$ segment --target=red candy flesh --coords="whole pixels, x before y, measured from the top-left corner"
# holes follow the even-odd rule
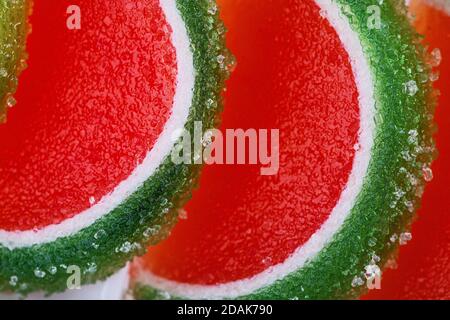
[[[276,176],[260,176],[260,166],[222,165],[205,166],[199,187],[186,207],[188,219],[180,221],[169,239],[157,246],[150,248],[150,252],[143,260],[146,267],[157,275],[173,280],[196,284],[216,284],[247,278],[283,261],[314,234],[329,216],[346,184],[353,162],[359,127],[358,94],[348,56],[334,30],[327,21],[320,16],[319,9],[312,0],[261,1],[257,0],[224,0],[219,2],[227,30],[227,44],[237,60],[237,66],[227,85],[225,108],[221,130],[229,128],[280,129],[280,170]]]
[[[67,9],[74,1],[59,0],[55,1],[35,1],[31,22],[33,31],[28,40],[29,66],[20,77],[18,91],[15,97],[19,103],[9,112],[7,123],[0,125],[0,229],[11,231],[37,229],[64,221],[90,207],[92,199],[99,200],[113,190],[122,180],[126,179],[153,146],[170,114],[176,83],[176,55],[170,39],[171,28],[167,23],[157,0],[146,0],[137,2],[133,0],[81,0],[75,1],[81,10],[81,30],[69,30],[66,25]]]

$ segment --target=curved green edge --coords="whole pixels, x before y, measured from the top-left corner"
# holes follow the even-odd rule
[[[382,266],[395,257],[397,245],[390,240],[391,236],[407,232],[415,215],[409,211],[412,205],[415,212],[419,205],[425,182],[422,166],[429,166],[435,155],[434,143],[432,136],[435,129],[432,120],[434,112],[434,94],[428,78],[429,68],[424,62],[425,51],[419,43],[420,39],[412,30],[406,14],[406,8],[401,1],[389,0],[380,5],[382,26],[380,30],[368,28],[368,8],[376,2],[369,0],[335,0],[348,17],[352,28],[358,33],[374,76],[376,108],[376,131],[372,157],[364,184],[350,215],[341,229],[324,250],[303,268],[274,283],[240,299],[340,299],[357,298],[368,289],[363,285],[353,287],[352,282],[355,276],[364,279],[364,267],[372,263],[373,255],[381,258],[377,265]],[[134,288],[135,297],[142,299],[165,299],[167,294],[141,284],[136,284]],[[416,81],[419,91],[412,97],[405,92],[404,84],[411,80]],[[417,131],[417,142],[414,136],[412,129]]]
[[[144,254],[147,245],[154,244],[167,235],[171,227],[177,220],[177,208],[181,208],[190,195],[192,188],[196,183],[200,167],[192,165],[174,165],[169,155],[153,176],[148,179],[142,187],[117,208],[93,224],[74,235],[56,240],[50,243],[12,250],[0,246],[0,291],[15,292],[25,294],[35,291],[43,291],[49,294],[66,290],[67,281],[73,273],[68,273],[68,266],[77,265],[81,270],[81,284],[93,283],[106,278],[121,268],[135,256]],[[187,124],[186,129],[193,133],[195,121],[203,121],[204,128],[214,127],[218,121],[218,114],[222,107],[222,93],[225,81],[229,73],[228,67],[231,57],[225,47],[224,28],[214,11],[215,3],[207,0],[177,0],[177,5],[189,33],[194,60],[195,76],[194,97]],[[217,58],[224,55],[225,61]]]
[[[5,121],[8,107],[8,103],[11,103],[12,97],[16,90],[18,82],[18,76],[25,67],[26,53],[26,40],[29,30],[29,25],[27,21],[28,16],[31,10],[31,2],[28,0],[19,0],[15,1],[7,0],[0,0],[0,123]]]

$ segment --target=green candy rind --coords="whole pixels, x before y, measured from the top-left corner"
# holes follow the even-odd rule
[[[15,1],[7,0],[0,0],[0,123],[5,122],[8,104],[11,104],[12,96],[16,91],[18,80],[18,76],[25,67],[26,53],[26,40],[29,30],[29,25],[27,21],[28,16],[31,10],[31,3],[27,0],[19,0]]]
[[[378,6],[381,10],[382,29],[369,29],[367,23],[368,7],[377,3],[371,0],[335,0],[349,19],[351,27],[358,33],[372,72],[375,84],[376,116],[376,125],[375,142],[367,176],[356,203],[342,228],[319,254],[302,268],[290,274],[284,278],[249,295],[239,297],[238,299],[342,299],[357,298],[367,290],[366,285],[352,286],[355,276],[365,280],[363,273],[366,266],[372,263],[375,254],[381,260],[376,264],[381,267],[395,256],[398,245],[390,240],[392,236],[408,231],[414,217],[411,208],[415,210],[419,207],[421,195],[425,184],[423,169],[429,167],[435,155],[434,141],[432,137],[434,130],[433,118],[435,101],[433,89],[428,79],[429,69],[425,62],[425,49],[419,44],[420,38],[412,29],[406,14],[406,8],[401,1],[389,0]],[[133,288],[136,299],[166,299],[168,295],[146,285],[137,283]],[[419,91],[413,96],[406,93],[404,84],[411,80],[416,81]],[[415,136],[411,130],[417,130],[417,144]]]
[[[200,167],[191,165],[174,165],[169,154],[156,172],[145,182],[143,186],[118,207],[90,226],[73,235],[45,244],[11,250],[0,246],[0,291],[15,292],[25,294],[36,291],[43,291],[49,294],[67,289],[67,281],[71,274],[67,273],[67,266],[74,265],[80,267],[82,272],[81,284],[89,284],[106,278],[120,269],[135,256],[144,254],[147,245],[154,244],[166,236],[171,227],[177,220],[177,209],[183,206],[196,182]],[[229,54],[225,47],[224,28],[216,13],[212,14],[216,3],[206,0],[177,0],[177,6],[186,25],[190,39],[194,59],[195,81],[193,101],[185,128],[193,133],[195,121],[202,121],[205,128],[215,127],[218,122],[218,114],[222,107],[222,93],[225,81],[229,73],[227,66],[231,63]],[[226,60],[217,58],[222,55]]]

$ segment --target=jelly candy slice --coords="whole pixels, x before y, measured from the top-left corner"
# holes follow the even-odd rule
[[[407,20],[405,6],[396,1],[384,1],[367,13],[373,1],[290,0],[282,1],[241,1],[221,0],[230,51],[236,56],[237,66],[227,86],[222,128],[279,129],[280,159],[278,174],[262,177],[259,166],[218,165],[205,168],[197,191],[182,213],[185,219],[179,223],[170,237],[159,246],[151,247],[148,255],[138,260],[133,267],[133,287],[136,298],[217,298],[313,299],[358,297],[367,287],[376,286],[387,259],[399,244],[408,240],[409,228],[425,180],[429,180],[429,167],[434,149],[431,137],[432,90],[429,83],[419,81],[429,71],[423,59],[423,52]],[[375,19],[378,12],[383,19],[367,24],[368,17]],[[391,241],[395,233],[403,236]]]
[[[211,1],[155,0],[136,1],[132,0],[80,0],[75,7],[70,0],[36,1],[31,19],[33,33],[28,37],[29,66],[22,75],[16,98],[19,104],[10,112],[8,122],[0,127],[0,242],[0,290],[27,292],[38,290],[49,292],[67,289],[68,270],[81,270],[81,284],[91,283],[110,275],[143,250],[148,243],[154,243],[163,237],[174,220],[173,206],[179,205],[195,179],[197,167],[173,163],[169,156],[175,145],[179,127],[192,131],[194,120],[203,121],[208,126],[213,126],[217,115],[224,79],[227,75],[222,26],[219,21],[215,3]],[[224,57],[225,61],[217,62],[217,56]],[[214,108],[205,108],[211,100]]]

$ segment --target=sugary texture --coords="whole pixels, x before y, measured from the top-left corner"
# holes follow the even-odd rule
[[[72,2],[62,0],[54,2],[44,1],[36,4],[31,20],[33,31],[28,40],[29,66],[20,78],[21,84],[15,98],[18,102],[15,108],[9,112],[8,122],[0,126],[0,197],[2,201],[0,216],[0,230],[19,231],[38,229],[61,222],[87,209],[113,190],[122,181],[126,179],[152,148],[170,115],[175,91],[177,70],[175,49],[171,43],[170,28],[157,1],[148,1],[138,4],[112,2],[105,11],[106,2],[81,1],[82,24],[80,30],[72,30],[66,27],[67,9]]]
[[[123,203],[111,212],[90,226],[73,235],[46,244],[11,250],[0,246],[0,291],[15,291],[25,294],[32,291],[40,290],[50,293],[67,289],[68,266],[75,265],[80,267],[82,273],[81,284],[91,283],[105,278],[124,266],[126,262],[136,255],[144,253],[146,245],[155,243],[166,236],[171,226],[177,219],[176,211],[189,196],[189,191],[195,183],[199,168],[197,166],[175,165],[168,157],[149,180]],[[217,114],[221,107],[221,95],[225,79],[229,71],[230,57],[224,46],[224,29],[218,18],[216,4],[210,1],[178,0],[177,5],[190,37],[196,72],[195,77],[194,95],[186,128],[193,131],[194,121],[202,120],[206,126],[213,127],[217,121]],[[85,23],[89,21],[89,8],[104,9],[94,18],[103,17],[102,21],[107,25],[112,25],[110,19],[124,19],[123,30],[117,30],[118,26],[110,26],[116,30],[118,43],[129,48],[135,38],[130,38],[130,34],[138,35],[142,27],[153,24],[151,16],[144,13],[149,4],[160,3],[155,0],[148,0],[147,6],[139,5],[130,0],[94,2],[88,1],[84,2]],[[108,59],[115,54],[111,52],[85,71],[94,73],[104,67],[105,73],[116,67],[120,69],[121,61],[134,62],[144,57],[138,55],[129,59],[134,50],[125,50],[114,68],[114,60]],[[92,49],[99,50],[98,43],[121,51],[108,38],[114,35],[101,34]],[[36,4],[35,14],[44,16],[48,13],[44,7],[51,6],[44,1]],[[128,77],[121,90],[132,89],[146,84],[135,83]],[[66,82],[67,87],[61,88],[60,84],[54,83],[63,92],[70,89],[77,95],[78,89],[73,83]],[[143,14],[135,19],[120,14],[128,7],[134,12]],[[89,56],[95,56],[95,52],[81,52],[86,60],[77,61],[78,65],[89,60]],[[95,29],[86,28],[85,32],[83,28],[74,32],[91,34]],[[120,92],[105,89],[113,100],[115,92],[120,96]],[[100,89],[104,88],[101,84],[103,77],[99,77],[97,82]],[[123,120],[120,125],[127,128],[130,124]],[[42,55],[32,59],[47,59],[41,50]],[[48,86],[48,84],[37,82],[34,86]],[[52,27],[45,30],[51,37]],[[61,133],[66,133],[66,127],[60,127]],[[79,98],[83,100],[83,92],[79,92]],[[172,90],[168,86],[159,90]],[[61,19],[62,27],[65,28],[65,21]],[[104,120],[106,123],[109,115],[105,114]],[[60,61],[56,60],[60,67],[64,66]],[[170,77],[171,68],[166,69]],[[121,78],[121,74],[117,74],[118,82]],[[59,6],[53,0],[52,5]],[[44,67],[39,71],[46,72]],[[67,70],[72,73],[78,70]],[[48,97],[55,100],[59,97]],[[148,99],[158,99],[152,96]],[[51,12],[56,9],[48,8]],[[55,59],[62,58],[56,55]],[[61,0],[65,4],[69,3]]]
[[[374,79],[376,110],[375,120],[376,124],[375,140],[367,177],[353,209],[340,231],[322,251],[302,269],[295,271],[286,277],[251,294],[239,297],[243,299],[310,299],[355,298],[366,290],[365,281],[390,261],[400,242],[405,243],[409,238],[409,228],[422,194],[425,182],[431,178],[430,164],[435,152],[432,137],[433,128],[432,123],[434,99],[429,78],[429,67],[424,61],[424,50],[418,43],[419,38],[410,27],[404,3],[394,0],[378,2],[381,16],[381,29],[368,28],[368,7],[374,4],[371,0],[354,1],[336,0],[343,15],[347,17],[352,28],[358,33]],[[260,32],[261,26],[252,26],[259,21],[248,19],[247,25],[236,16],[228,21],[232,35],[235,24],[241,27],[236,33],[236,39],[240,36],[243,43],[257,35],[248,30]],[[134,287],[137,298],[163,298],[171,296],[138,282]],[[186,279],[198,279],[188,275],[170,274],[171,270],[161,270],[157,272]],[[233,11],[238,9],[244,2],[223,1],[223,6],[234,5]],[[253,67],[255,71],[270,68],[267,64],[256,61]],[[255,218],[254,223],[262,228],[265,222]],[[199,237],[203,229],[200,224],[198,232],[190,237]],[[269,90],[263,87],[253,90],[253,94],[257,95],[259,90]],[[250,201],[256,198],[254,194],[244,196]],[[303,128],[297,128],[298,135],[301,140]],[[279,1],[269,1],[274,7],[279,6]],[[253,11],[262,4],[255,1]],[[279,202],[283,203],[285,199],[280,197]],[[235,201],[232,194],[229,201]],[[295,59],[294,55],[286,63]],[[247,204],[248,208],[257,204]],[[235,256],[243,254],[239,250]],[[278,237],[275,231],[272,237]],[[263,37],[256,37],[264,42]],[[286,246],[280,242],[280,247]],[[188,272],[195,275],[195,271]]]
[[[435,118],[438,127],[438,131],[435,138],[439,155],[432,167],[434,178],[425,191],[421,208],[418,213],[418,218],[412,228],[413,239],[410,244],[400,249],[398,262],[395,270],[387,270],[381,291],[375,291],[368,295],[367,299],[450,299],[450,202],[450,190],[449,186],[450,180],[450,93],[448,85],[450,81],[450,11],[446,13],[428,5],[426,0],[412,1],[411,9],[412,21],[420,34],[424,34],[424,42],[428,47],[430,65],[434,67],[432,79],[439,77],[434,86],[440,90],[439,102]],[[450,8],[450,1],[447,2]]]
[[[17,89],[19,73],[26,67],[26,60],[27,56],[25,48],[26,44],[26,39],[30,29],[27,19],[31,11],[32,4],[30,0],[1,0],[0,3],[0,124],[6,121],[6,115],[8,108],[14,106],[16,101],[13,95]]]
[[[261,176],[260,166],[226,165],[208,166],[203,170],[199,189],[185,208],[188,219],[179,223],[167,241],[151,250],[146,260],[148,268],[157,275],[172,280],[194,284],[217,284],[248,278],[282,262],[319,229],[335,206],[348,179],[353,162],[359,127],[359,115],[358,94],[348,55],[333,28],[320,15],[318,7],[311,1],[286,0],[274,7],[270,1],[250,1],[240,2],[227,0],[223,6],[222,15],[229,28],[227,44],[237,60],[236,68],[227,84],[226,107],[222,117],[221,132],[235,128],[276,128],[280,130],[280,171],[275,176]]]

